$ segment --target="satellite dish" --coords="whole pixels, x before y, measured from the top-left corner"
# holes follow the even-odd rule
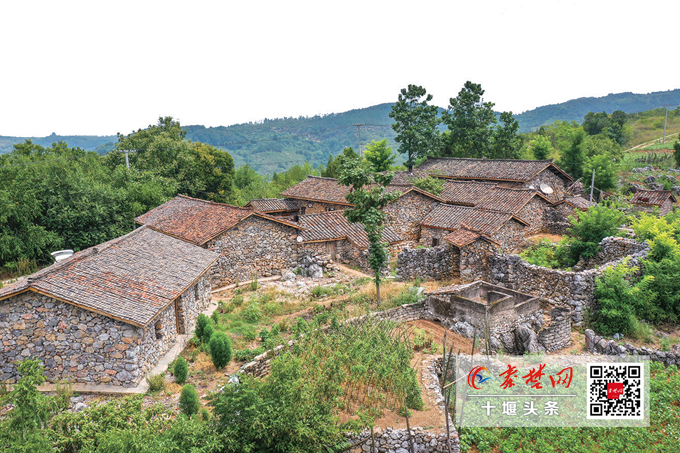
[[[535,190],[535,186],[534,185],[530,185],[529,188],[529,189],[534,190]]]
[[[553,193],[553,189],[549,186],[546,184],[542,184],[540,185],[540,189],[544,194],[548,194],[548,195]]]
[[[55,260],[57,262],[61,261],[70,257],[74,254],[74,250],[62,250],[60,251],[56,251],[51,253]]]
[[[297,239],[296,239],[298,243],[302,243],[303,241],[303,237],[301,236],[297,236]]]

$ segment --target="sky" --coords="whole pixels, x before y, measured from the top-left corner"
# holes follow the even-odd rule
[[[490,1],[400,1],[265,1],[150,1],[38,1],[24,0],[0,2],[0,136],[18,136],[126,134],[155,123],[159,116],[172,116],[185,125],[223,126],[271,118],[307,116],[345,111],[397,100],[398,92],[409,84],[423,85],[434,97],[433,103],[445,108],[468,79],[483,86],[486,101],[494,102],[496,110],[516,113],[585,96],[599,97],[621,92],[645,93],[680,88],[677,30],[680,1]]]

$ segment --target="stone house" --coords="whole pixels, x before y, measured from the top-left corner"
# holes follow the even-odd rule
[[[344,198],[350,191],[350,187],[340,185],[336,179],[313,176],[308,176],[306,179],[282,192],[281,195],[297,203],[299,215],[312,214],[334,211],[341,211],[353,205]]]
[[[475,206],[481,200],[488,196],[491,190],[497,187],[498,184],[470,181],[444,180],[444,190],[438,196],[444,203],[449,204],[465,206]]]
[[[301,232],[302,238],[302,249],[309,254],[327,256],[332,260],[359,266],[366,271],[370,270],[368,259],[369,241],[362,224],[353,224],[348,222],[341,211],[329,212],[300,216],[299,223],[305,229]],[[395,256],[404,240],[391,227],[385,227],[382,235],[383,241],[389,243],[390,255]]]
[[[524,241],[525,232],[529,225],[526,221],[512,214],[500,212],[482,210],[475,207],[460,206],[440,204],[421,222],[421,235],[420,244],[426,246],[440,246],[444,237],[460,230],[466,230],[492,241],[497,244],[503,252],[509,252],[513,250]]]
[[[434,208],[444,201],[440,198],[412,185],[398,184],[392,184],[385,189],[389,192],[399,191],[401,196],[383,208],[383,212],[388,216],[392,228],[402,239],[416,243],[420,240],[420,223]]]
[[[293,219],[299,210],[298,204],[294,199],[280,198],[267,198],[265,199],[255,199],[246,204],[244,208],[250,208],[256,211],[273,216],[279,216]]]
[[[530,235],[547,232],[549,232],[547,225],[548,212],[553,209],[553,203],[541,193],[537,191],[529,189],[512,189],[500,187],[495,187],[489,191],[487,195],[474,205],[478,209],[507,213],[512,214],[528,223],[528,227],[525,230],[525,234]]]
[[[674,204],[678,201],[671,191],[661,190],[644,190],[640,189],[635,193],[630,201],[635,211],[641,211],[649,213],[653,213],[656,207],[659,211],[659,215],[663,216],[672,211]]]
[[[297,264],[301,227],[297,223],[249,209],[177,195],[177,197],[135,219],[140,224],[215,252],[219,255],[210,275],[212,286],[233,283],[237,281],[248,281],[257,276],[264,277],[281,274],[286,270],[294,268]]]
[[[567,184],[573,183],[573,178],[557,166],[551,161],[499,159],[483,159],[431,157],[416,168],[420,174],[425,173],[435,177],[454,180],[485,182],[496,184],[501,187],[540,190],[542,186],[551,188],[546,195],[553,203],[561,200],[564,196]]]
[[[217,258],[217,254],[143,226],[124,236],[82,251],[0,290],[0,365],[2,382],[13,383],[18,379],[16,362],[29,357],[40,359],[44,363],[47,380],[54,383],[66,378],[75,383],[131,387],[136,385],[174,344],[180,335],[189,334],[194,329],[196,316],[209,305],[211,288],[207,273]]]

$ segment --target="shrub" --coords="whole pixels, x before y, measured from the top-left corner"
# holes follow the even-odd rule
[[[217,310],[216,310],[212,313],[211,318],[212,321],[215,327],[219,325],[219,315]]]
[[[175,362],[174,366],[173,373],[175,377],[175,381],[179,384],[183,384],[185,382],[188,375],[188,364],[184,358],[180,356]]]
[[[617,333],[628,335],[634,330],[635,323],[634,310],[636,297],[639,292],[639,288],[633,288],[625,278],[630,272],[635,272],[638,268],[629,268],[626,262],[606,268],[596,280],[596,287],[594,293],[600,309],[595,312],[595,329],[599,334],[610,335]]]
[[[520,254],[521,257],[531,264],[544,267],[553,268],[559,268],[559,262],[556,255],[557,245],[546,239],[541,239],[540,241],[534,244]]]
[[[248,362],[257,356],[265,352],[265,349],[262,347],[258,347],[260,348],[250,349],[246,348],[235,352],[234,358],[238,361],[243,362]]]
[[[244,300],[244,299],[243,295],[236,295],[233,299],[232,297],[231,304],[232,304],[236,307],[237,307],[241,306]]]
[[[210,322],[204,327],[203,331],[203,335],[201,339],[203,345],[204,344],[208,344],[215,331],[211,322]]]
[[[563,256],[564,261],[563,265],[570,267],[574,265],[582,258],[593,258],[599,249],[599,244],[602,239],[606,237],[615,235],[623,221],[624,215],[617,210],[604,206],[596,206],[590,208],[585,212],[580,211],[576,212],[576,217],[569,217],[573,225],[567,230],[571,238],[567,243],[568,247],[562,248],[566,252]]]
[[[311,291],[311,295],[315,298],[318,298],[326,296],[333,294],[333,288],[332,288],[328,286],[322,286],[318,285],[314,287],[313,287]]]
[[[193,385],[185,385],[182,389],[181,395],[179,399],[179,407],[181,412],[189,417],[191,417],[198,412],[200,407],[200,403],[197,392]]]
[[[165,380],[165,376],[164,372],[159,374],[150,374],[146,376],[146,380],[149,386],[149,390],[153,392],[164,390],[166,386]]]
[[[252,291],[256,291],[258,288],[258,281],[256,273],[253,277],[253,278],[250,283],[250,288]]]
[[[263,327],[260,331],[259,335],[261,339],[261,341],[265,341],[269,338],[270,334],[266,327]]]
[[[280,335],[280,328],[279,324],[274,324],[271,329],[269,336],[272,337],[276,337]]]
[[[198,338],[202,341],[203,341],[205,327],[210,324],[210,320],[205,314],[201,313],[197,317],[195,333]]]
[[[223,368],[231,361],[233,353],[232,349],[231,340],[225,335],[217,332],[210,341],[210,353],[213,363],[218,370]]]
[[[258,302],[251,301],[245,309],[241,313],[244,320],[250,323],[255,323],[259,322],[262,316],[260,308]]]
[[[73,395],[73,385],[69,378],[56,382],[57,399],[62,408],[68,408],[70,404],[70,399]]]

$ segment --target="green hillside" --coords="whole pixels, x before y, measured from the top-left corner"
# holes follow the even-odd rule
[[[239,124],[229,126],[207,127],[200,125],[185,126],[188,139],[203,142],[230,151],[237,166],[248,163],[260,173],[269,174],[282,171],[294,165],[308,161],[315,166],[326,163],[330,154],[337,155],[346,146],[359,150],[357,128],[352,124],[365,123],[361,128],[361,140],[363,145],[373,140],[387,139],[393,150],[397,148],[393,139],[395,135],[390,126],[392,121],[388,116],[393,104],[385,103],[370,107],[346,112],[306,117],[270,119],[266,118],[262,121]],[[644,94],[625,93],[613,94],[597,98],[590,97],[571,100],[560,104],[544,106],[516,115],[523,133],[558,120],[582,122],[585,115],[590,111],[596,112],[621,110],[627,113],[641,112],[656,109],[666,104],[673,110],[680,104],[680,89]],[[96,151],[103,154],[112,149],[117,140],[117,136],[61,136],[53,134],[46,137],[30,137],[33,142],[46,147],[57,141],[65,141],[70,146]],[[13,144],[25,141],[27,137],[12,137],[0,136],[0,153],[11,151]],[[399,156],[398,163],[403,162],[403,157]]]
[[[602,97],[587,97],[575,99],[558,104],[544,106],[515,115],[520,124],[520,132],[528,132],[544,125],[548,125],[558,120],[582,122],[585,115],[590,111],[597,112],[605,111],[610,113],[616,110],[621,110],[627,113],[635,113],[655,109],[668,105],[669,109],[675,109],[680,103],[680,89],[643,94],[625,93],[612,94]]]

